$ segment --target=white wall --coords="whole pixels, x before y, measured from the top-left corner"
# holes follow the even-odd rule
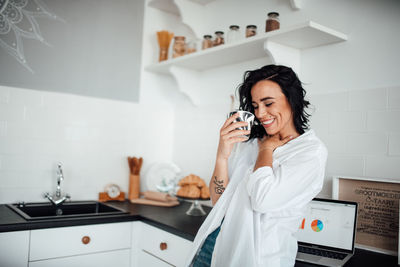
[[[42,193],[55,191],[56,173],[56,165],[59,160],[64,164],[64,190],[75,200],[97,199],[99,194],[107,183],[117,183],[125,193],[128,189],[129,171],[126,156],[144,157],[142,175],[155,161],[164,161],[172,158],[172,139],[173,129],[169,120],[161,118],[173,118],[173,110],[165,104],[159,103],[156,108],[145,103],[139,104],[58,93],[46,92],[0,86],[0,204],[19,201],[42,201]],[[145,183],[142,189],[146,189]]]
[[[370,0],[337,1],[315,0],[302,1],[302,9],[298,11],[292,9],[289,1],[272,0],[268,1],[255,0],[249,1],[232,0],[228,1],[219,0],[206,5],[202,18],[194,27],[199,35],[221,30],[227,32],[229,24],[239,24],[243,33],[246,24],[257,24],[259,32],[264,30],[266,14],[271,11],[278,11],[281,15],[281,28],[308,20],[312,20],[347,34],[350,38],[346,42],[302,51],[301,71],[299,75],[303,82],[313,105],[311,124],[320,138],[326,143],[329,153],[325,184],[321,196],[329,197],[331,193],[331,176],[337,174],[355,176],[367,176],[400,179],[400,142],[396,141],[400,135],[400,127],[398,121],[400,114],[399,98],[400,94],[400,69],[398,65],[400,58],[397,47],[400,40],[397,30],[400,25],[400,2],[393,0],[376,1]],[[212,173],[219,130],[229,109],[229,95],[234,93],[243,76],[245,70],[257,68],[270,63],[268,58],[261,59],[201,72],[202,104],[196,107],[185,102],[175,106],[175,125],[173,159],[183,170],[183,174],[196,173],[208,181]],[[189,23],[193,22],[188,16],[184,16]],[[165,24],[166,29],[173,30],[169,25]],[[155,21],[146,20],[147,24]]]
[[[324,192],[330,193],[331,189],[330,179],[332,175],[357,176],[364,176],[368,177],[400,179],[400,142],[398,142],[400,135],[400,106],[398,101],[400,97],[400,86],[361,90],[349,90],[344,92],[314,95],[310,98],[319,110],[313,115],[312,126],[326,144],[329,150],[329,157],[327,167],[327,179]]]

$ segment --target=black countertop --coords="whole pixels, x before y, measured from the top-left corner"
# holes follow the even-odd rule
[[[106,216],[72,218],[68,219],[61,219],[34,221],[28,221],[23,218],[5,205],[0,205],[0,232],[5,232],[49,228],[85,225],[132,221],[139,220],[191,241],[193,241],[196,233],[207,216],[188,216],[185,212],[190,208],[191,203],[184,201],[180,202],[180,205],[173,207],[158,207],[154,206],[133,204],[128,201],[123,202],[108,202],[110,205],[128,212],[127,214]],[[345,267],[366,267],[397,266],[397,257],[382,254],[364,250],[356,249],[355,255],[346,263]],[[296,267],[303,267],[318,266],[300,262],[296,262]],[[209,214],[211,208],[203,205],[203,209]]]
[[[180,205],[173,207],[161,207],[146,205],[133,204],[128,201],[123,202],[108,202],[107,204],[128,212],[127,214],[86,217],[45,220],[28,221],[23,218],[4,204],[0,205],[0,232],[4,232],[26,230],[84,225],[110,223],[140,220],[186,239],[193,241],[196,233],[207,216],[190,216],[186,215],[186,211],[190,208],[191,203],[181,200]],[[203,208],[208,214],[211,208],[203,205]]]

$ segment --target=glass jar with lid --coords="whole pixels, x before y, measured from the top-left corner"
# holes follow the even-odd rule
[[[257,26],[255,25],[247,25],[246,28],[246,38],[254,36],[257,34]]]
[[[230,25],[229,29],[230,29],[227,35],[227,43],[233,43],[239,40],[240,40],[240,27],[237,25]]]
[[[279,13],[275,12],[272,12],[268,13],[268,19],[266,21],[266,32],[267,32],[279,29],[280,28]]]
[[[197,51],[197,44],[195,40],[189,40],[186,45],[186,54],[188,54],[193,53]]]
[[[173,52],[173,58],[179,57],[184,55],[186,51],[185,37],[183,36],[176,36],[174,37]]]
[[[222,31],[216,31],[215,34],[215,38],[213,44],[213,46],[216,46],[224,44],[225,40],[224,42],[224,32]]]
[[[212,37],[211,35],[204,35],[203,38],[204,38],[202,42],[202,48],[203,50],[209,48],[211,48],[213,46]]]

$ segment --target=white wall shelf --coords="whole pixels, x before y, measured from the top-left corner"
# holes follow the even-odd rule
[[[145,69],[152,72],[161,73],[171,73],[170,66],[174,66],[196,71],[201,71],[263,57],[268,55],[272,57],[273,62],[281,64],[291,62],[279,62],[279,59],[285,56],[278,53],[286,53],[280,49],[270,49],[271,43],[280,45],[278,47],[286,47],[290,49],[301,50],[341,42],[347,40],[347,36],[340,32],[336,31],[312,21],[308,21],[301,24],[266,33],[258,34],[257,36],[245,39],[232,44],[226,44],[197,52],[177,58],[168,60],[160,63],[156,63],[148,66]]]
[[[342,42],[347,40],[347,35],[319,24],[312,21],[308,21],[300,24],[270,32],[265,33],[230,44],[226,44],[193,53],[159,63],[149,65],[145,69],[151,72],[167,74],[172,75],[175,79],[181,92],[188,96],[192,103],[196,106],[202,105],[201,96],[201,91],[203,80],[201,73],[206,70],[229,65],[260,58],[268,57],[272,63],[290,66],[296,73],[300,73],[300,66],[301,50]]]

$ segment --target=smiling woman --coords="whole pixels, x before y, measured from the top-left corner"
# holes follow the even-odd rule
[[[304,99],[305,91],[293,70],[284,66],[269,65],[245,73],[244,82],[239,86],[240,108],[255,114],[258,124],[251,129],[249,140],[242,136],[250,133],[239,129],[244,122],[235,122],[236,114],[227,119],[220,130],[220,137],[214,172],[210,184],[210,194],[214,207],[198,232],[194,241],[194,248],[188,259],[188,265],[196,266],[294,266],[297,249],[297,241],[293,235],[300,225],[304,208],[320,191],[322,187],[327,157],[327,151],[325,146],[308,127],[308,115],[305,110],[310,103]],[[238,153],[232,153],[233,144],[243,142]]]
[[[269,65],[263,67],[258,70],[251,71],[247,71],[245,75],[245,82],[239,87],[240,103],[240,108],[251,112],[256,115],[256,121],[261,122],[259,116],[255,113],[258,106],[257,103],[252,103],[257,100],[252,98],[252,94],[256,94],[256,96],[265,95],[265,99],[263,99],[263,104],[267,107],[277,102],[278,105],[285,105],[280,107],[279,110],[284,106],[286,111],[289,104],[290,107],[292,120],[295,128],[298,133],[301,134],[308,128],[308,117],[310,116],[305,110],[311,104],[305,98],[306,93],[299,80],[295,72],[290,68],[283,66]],[[272,127],[268,132],[266,131],[268,127],[260,124],[255,126],[251,134],[250,139],[256,137],[264,137],[267,133],[270,135],[274,134]],[[273,116],[270,113],[271,119]]]

